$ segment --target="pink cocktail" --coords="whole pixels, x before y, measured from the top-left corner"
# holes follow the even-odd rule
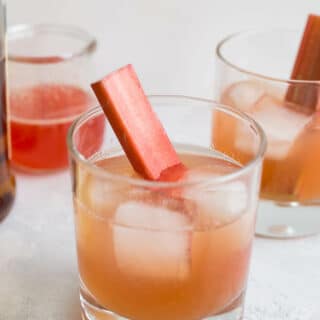
[[[91,58],[96,46],[96,40],[88,33],[80,29],[69,26],[43,24],[41,25],[20,25],[11,27],[8,31],[9,50],[8,55],[9,66],[8,71],[10,88],[8,97],[10,114],[12,157],[12,163],[14,167],[27,172],[49,172],[68,168],[68,153],[66,143],[67,132],[72,122],[81,114],[94,106],[96,102],[89,88],[89,80],[92,67]]]

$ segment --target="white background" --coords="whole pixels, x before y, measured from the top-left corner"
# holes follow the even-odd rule
[[[320,14],[320,0],[163,0],[12,0],[8,0],[9,24],[24,23],[38,23],[55,22],[79,25],[94,34],[99,42],[99,48],[95,57],[99,67],[95,72],[95,77],[101,77],[111,70],[128,63],[133,63],[148,93],[173,93],[207,97],[212,97],[214,58],[214,50],[218,41],[228,33],[250,28],[266,26],[297,27],[301,28],[305,21],[307,14],[312,12]]]

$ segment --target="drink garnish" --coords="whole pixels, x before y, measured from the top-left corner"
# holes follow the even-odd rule
[[[320,81],[320,16],[309,14],[306,25],[295,62],[291,77],[292,80]],[[316,84],[305,83],[307,84],[297,84],[291,83],[287,91],[285,99],[287,102],[292,103],[296,106],[301,106],[300,111],[310,114],[316,110],[319,98],[319,86]]]
[[[133,66],[129,64],[113,72],[105,77],[101,80],[91,85],[99,102],[128,158],[135,171],[145,178],[151,180],[172,180],[173,176],[175,181],[183,174],[184,166],[181,162],[162,125],[144,92]]]

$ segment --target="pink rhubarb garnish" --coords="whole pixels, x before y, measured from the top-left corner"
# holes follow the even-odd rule
[[[310,14],[308,18],[293,70],[291,75],[291,79],[296,80],[304,80],[315,81],[320,80],[320,16]],[[319,98],[319,86],[315,84],[313,85],[309,83],[304,84],[298,83],[300,84],[291,84],[288,89],[286,96],[286,101],[292,103],[301,107],[301,111],[310,114],[316,110]]]
[[[150,180],[176,180],[183,175],[184,167],[179,158],[164,129],[156,114],[152,108],[144,92],[132,65],[127,65],[108,75],[100,81],[91,85],[109,121],[131,164],[137,173]]]

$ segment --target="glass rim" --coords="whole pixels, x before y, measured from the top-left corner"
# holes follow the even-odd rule
[[[43,32],[62,34],[66,35],[69,37],[75,37],[84,41],[84,45],[77,49],[56,55],[44,55],[34,56],[10,53],[10,48],[8,51],[8,61],[11,61],[19,63],[40,64],[47,64],[64,62],[76,58],[93,53],[97,46],[97,40],[90,33],[83,29],[76,26],[64,24],[17,24],[9,27],[7,33],[7,38],[8,42],[13,39],[23,38],[26,34],[32,37],[38,33]]]
[[[225,56],[222,52],[224,45],[236,39],[241,37],[246,36],[256,35],[260,33],[273,32],[292,32],[296,33],[299,31],[296,29],[274,28],[270,29],[266,28],[259,29],[253,29],[245,30],[233,33],[226,36],[218,42],[216,46],[215,53],[218,58],[225,64],[231,68],[249,76],[267,81],[277,82],[277,83],[297,85],[298,84],[320,85],[320,80],[300,80],[288,79],[279,77],[275,77],[269,76],[259,73],[253,71],[245,68],[240,67]]]
[[[210,108],[211,110],[216,109],[240,119],[248,123],[248,126],[258,134],[260,142],[258,149],[254,157],[247,164],[242,166],[238,169],[231,173],[220,176],[188,181],[167,182],[146,180],[142,178],[133,178],[118,174],[108,172],[107,170],[94,165],[93,163],[85,159],[75,146],[73,142],[73,137],[77,128],[97,114],[104,114],[102,108],[99,106],[92,108],[80,116],[73,122],[68,131],[67,138],[67,145],[69,153],[69,157],[78,162],[83,166],[91,173],[110,180],[115,180],[136,186],[145,187],[156,187],[161,189],[186,186],[191,186],[196,185],[210,181],[210,183],[219,184],[233,180],[249,171],[260,162],[262,162],[267,146],[267,139],[261,126],[253,119],[243,112],[231,107],[224,105],[213,100],[195,97],[180,95],[148,95],[148,99],[177,99],[181,101],[194,101],[211,104]]]

